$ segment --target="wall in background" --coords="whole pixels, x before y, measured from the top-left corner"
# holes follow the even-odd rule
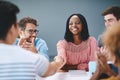
[[[116,5],[120,6],[120,0],[7,0],[16,4],[17,4],[21,11],[20,12],[18,16],[18,20],[26,16],[29,16],[34,18],[38,20],[39,25],[38,27],[40,31],[38,35],[38,37],[40,37],[44,39],[46,41],[49,48],[49,56],[55,56],[57,53],[56,49],[56,45],[59,40],[64,38],[65,29],[66,25],[66,21],[69,16],[74,13],[80,13],[84,15],[85,16],[88,23],[89,28],[89,32],[91,36],[95,36],[96,40],[98,36],[98,35],[102,33],[105,27],[104,26],[104,20],[102,16],[101,17],[101,12],[106,8],[109,6]]]

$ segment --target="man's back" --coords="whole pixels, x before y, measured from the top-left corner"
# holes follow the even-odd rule
[[[3,50],[0,53],[0,60],[1,58],[0,63],[0,80],[7,79],[16,80],[20,79],[18,80],[35,80],[36,73],[37,74],[41,76],[45,73],[48,67],[48,60],[42,56],[40,54],[40,56],[36,54],[34,54],[28,51],[24,50],[19,47],[13,46],[2,44],[0,44],[0,50]],[[44,59],[44,64],[43,62]]]

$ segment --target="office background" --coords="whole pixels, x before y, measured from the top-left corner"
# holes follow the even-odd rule
[[[20,12],[18,15],[18,20],[24,17],[29,16],[33,18],[37,19],[39,25],[38,28],[40,32],[39,31],[38,37],[39,37],[45,40],[48,46],[49,50],[49,56],[53,56],[57,55],[56,45],[59,40],[64,39],[64,35],[66,26],[66,21],[69,16],[74,13],[80,13],[85,16],[85,17],[87,21],[90,35],[95,37],[97,39],[99,34],[101,34],[104,30],[105,26],[104,25],[104,20],[102,15],[101,17],[101,12],[106,8],[109,6],[113,6],[115,5],[120,6],[120,0],[7,0],[16,4],[17,4],[21,11]]]

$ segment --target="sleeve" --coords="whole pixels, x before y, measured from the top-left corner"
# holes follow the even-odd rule
[[[59,42],[58,40],[57,47],[57,55],[63,57],[66,63],[66,45],[67,45],[65,41],[66,40],[60,40]]]
[[[89,39],[90,43],[89,41],[90,45],[90,52],[89,57],[90,55],[89,59],[90,61],[94,61],[96,58],[96,52],[99,48],[96,40],[94,37],[90,37],[90,41]]]
[[[48,52],[48,48],[46,43],[43,39],[42,41],[39,41],[36,46],[38,51],[38,54],[42,54],[43,55],[49,60]]]
[[[47,70],[49,65],[49,61],[43,56],[42,55],[38,55],[39,57],[36,61],[34,65],[35,65],[36,72],[39,76],[43,76]]]
[[[101,47],[103,46],[101,38],[103,36],[101,35],[99,36],[98,37],[98,41],[97,39],[98,43],[98,46]]]

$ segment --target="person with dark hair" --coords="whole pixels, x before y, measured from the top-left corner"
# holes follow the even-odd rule
[[[102,41],[109,51],[108,56],[109,54],[110,59],[113,63],[118,69],[118,74],[115,74],[113,70],[112,70],[107,62],[107,59],[105,55],[99,51],[97,55],[97,65],[95,73],[94,73],[90,79],[91,80],[120,80],[120,22],[119,22],[115,24],[104,32],[102,37]],[[99,79],[102,73],[106,73],[106,74],[110,76],[107,78]]]
[[[102,17],[103,15],[104,19],[106,30],[112,27],[116,28],[112,25],[118,24],[116,23],[120,22],[120,7],[118,6],[111,6],[107,8],[102,12]],[[99,55],[97,56],[101,56],[107,59],[107,63],[109,60],[111,62],[110,57],[108,54],[111,52],[107,49],[107,48],[105,44],[103,44],[101,38],[102,40],[103,34],[101,34],[98,38],[98,44],[99,48],[100,48],[98,52],[102,54],[102,55],[97,54]],[[108,63],[110,68],[111,68],[114,72],[111,73],[118,74],[118,68],[117,67],[113,65],[113,63]],[[101,74],[99,75],[99,79],[103,78],[107,78],[111,75],[107,74],[106,74],[105,70],[103,73],[101,69]],[[100,65],[96,65],[98,66],[96,68],[100,67]],[[98,75],[96,73],[96,71],[94,75]],[[99,60],[98,58],[97,62],[98,64],[98,60]],[[95,80],[97,79],[92,79]]]
[[[95,52],[98,48],[96,39],[93,37],[89,36],[88,26],[86,20],[84,16],[80,14],[73,14],[67,19],[66,26],[66,30],[64,38],[64,40],[62,40],[58,41],[57,46],[57,48],[58,56],[62,56],[64,59],[66,64],[60,69],[68,71],[69,70],[84,70],[88,71],[88,65],[89,61],[91,61],[95,60]]]
[[[111,6],[107,8],[102,12],[102,16],[104,16],[105,25],[106,29],[107,29],[118,22],[120,22],[120,7],[118,6]],[[98,38],[98,46],[101,47],[103,46],[101,39],[102,35],[101,34]]]
[[[0,0],[0,52],[0,80],[35,80],[36,78],[36,74],[42,77],[48,76],[54,74],[58,70],[64,65],[64,59],[62,57],[58,56],[56,56],[54,61],[50,63],[49,62],[45,57],[41,55],[35,54],[32,52],[24,49],[18,46],[13,45],[13,44],[15,40],[18,36],[18,32],[17,17],[16,18],[18,11],[19,13],[19,8],[14,4],[8,1],[2,0]]]
[[[119,22],[120,22],[120,7],[118,6],[109,6],[109,7],[105,9],[102,13],[103,18],[104,16],[104,21],[106,29],[108,29],[112,26]],[[106,57],[108,62],[109,61],[110,61],[108,54],[109,54],[109,51],[106,47],[102,42],[102,40],[101,40],[103,35],[101,34],[102,35],[98,36],[98,45],[100,48],[100,52],[104,54]],[[111,63],[110,65],[112,69],[113,69],[116,74],[118,74],[118,69]],[[109,77],[109,76],[103,73],[101,76],[102,78],[102,76],[105,77]],[[104,74],[104,75],[103,76],[103,74]]]
[[[25,17],[21,19],[20,19],[18,23],[19,29],[19,34],[20,38],[17,38],[14,44],[18,45],[23,48],[31,51],[35,53],[42,54],[43,55],[49,60],[48,52],[48,48],[46,43],[43,39],[36,37],[39,31],[38,29],[37,31],[37,25],[38,27],[37,20],[36,19],[29,17]]]

